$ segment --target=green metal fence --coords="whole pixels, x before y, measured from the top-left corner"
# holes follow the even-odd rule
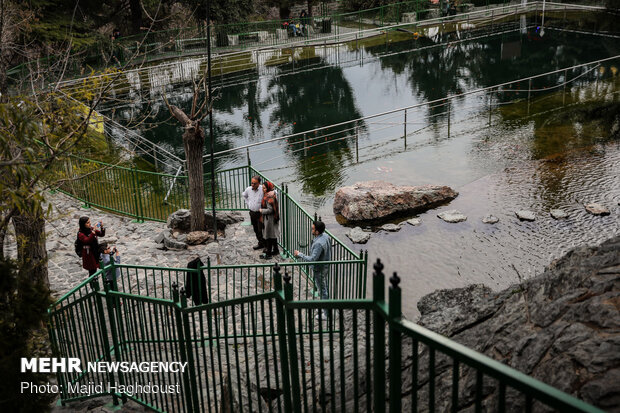
[[[141,222],[146,220],[165,221],[170,214],[179,209],[189,209],[188,177],[183,175],[173,175],[139,170],[71,156],[57,171],[61,183],[58,189],[90,206],[96,207],[130,216]],[[332,261],[326,264],[330,267],[328,285],[332,298],[363,298],[366,293],[366,280],[367,254],[362,252],[357,254],[326,230],[332,241]],[[312,242],[311,226],[316,217],[312,217],[287,193],[287,189],[276,185],[280,209],[280,220],[281,235],[279,242],[286,257],[293,258],[294,249],[308,254]],[[251,176],[258,175],[267,180],[261,173],[249,165],[216,172],[216,210],[243,211],[248,209],[241,194],[249,184]],[[133,267],[132,284],[122,285],[120,290],[130,294],[146,295],[161,298],[171,298],[157,295],[166,291],[162,288],[165,280],[179,284],[183,277],[184,270],[159,270],[147,267]],[[209,273],[208,280],[213,281],[218,300],[236,297],[221,296],[220,280],[231,276],[256,280],[260,278],[268,286],[271,282],[270,266],[258,264],[212,267],[209,262],[205,270]],[[290,276],[303,278],[308,285],[315,286],[309,264],[295,263]],[[205,199],[211,200],[211,185],[210,174],[205,174]],[[247,285],[247,294],[261,292],[258,285]],[[298,296],[308,300],[307,290],[298,292]],[[212,272],[216,273],[216,277],[211,277]],[[253,273],[248,278],[245,273]]]
[[[126,265],[117,285],[107,283],[100,289],[104,273],[114,265],[99,271],[63,297],[49,309],[49,328],[55,357],[79,357],[84,367],[87,362],[187,362],[184,371],[122,371],[58,373],[62,403],[104,395],[112,395],[114,403],[130,399],[161,412],[252,411],[266,412],[371,411],[510,411],[555,410],[565,412],[596,412],[600,410],[511,368],[404,319],[401,313],[401,293],[397,274],[390,279],[389,304],[385,299],[385,277],[379,260],[374,268],[372,299],[326,300],[306,300],[296,294],[300,280],[290,276],[290,268],[276,265],[270,270],[271,282],[260,289],[248,289],[233,282],[239,289],[238,295],[225,294],[211,295],[210,303],[193,305],[188,301],[186,286],[180,289],[167,269],[158,269],[171,281],[158,296],[142,295],[160,288],[130,290],[123,286],[137,281],[132,271],[142,269]],[[136,391],[138,386],[164,386],[173,392]],[[78,385],[91,386],[89,394],[79,390]],[[113,383],[109,386],[95,387],[100,383]]]

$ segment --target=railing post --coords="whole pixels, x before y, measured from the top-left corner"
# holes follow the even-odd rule
[[[390,413],[399,413],[401,410],[401,373],[402,339],[400,331],[392,325],[401,317],[401,290],[399,286],[400,280],[395,271],[390,279],[389,296],[389,313],[388,317],[389,335],[389,409]]]
[[[181,298],[180,302],[186,348],[187,354],[187,367],[185,373],[189,374],[191,394],[193,403],[193,412],[199,412],[198,391],[198,387],[196,381],[196,374],[192,346],[193,341],[190,328],[189,315],[183,310],[187,308],[187,298],[185,288],[181,287],[180,292]],[[198,290],[200,291],[200,286],[198,286]],[[197,280],[201,280],[199,276]]]
[[[374,341],[373,345],[374,359],[373,373],[374,373],[373,391],[374,395],[374,413],[385,413],[385,330],[385,325],[384,308],[385,304],[384,289],[384,275],[382,271],[384,266],[378,258],[374,266],[373,281],[373,301],[374,305],[373,314],[373,335]]]
[[[280,272],[280,267],[277,262],[273,268],[273,279],[276,296],[276,311],[278,335],[280,354],[280,359],[282,374],[282,384],[284,391],[284,411],[288,412],[292,411],[290,374],[289,371],[289,359],[288,355],[284,307],[285,298],[282,286],[282,280]]]
[[[407,142],[407,109],[405,109],[404,112],[404,124],[403,122],[404,128],[404,146],[406,150]]]
[[[359,127],[356,121],[355,130],[355,135],[356,153],[356,163],[359,163]]]
[[[144,218],[143,214],[141,197],[138,192],[139,187],[138,182],[137,172],[136,168],[132,168],[133,181],[134,197],[135,206],[136,212],[136,222],[144,222]]]
[[[118,298],[111,296],[110,291],[111,283],[114,290],[116,290],[115,280],[116,278],[114,274],[112,283],[104,282],[104,288],[109,321],[115,358],[116,362],[121,362],[123,358],[123,349],[119,341],[117,333],[117,327],[115,313],[115,307],[117,308],[120,304]],[[119,370],[118,375],[118,383],[122,386],[125,384],[123,375]],[[125,392],[121,396],[123,403],[127,403],[127,398]]]
[[[564,72],[564,77],[563,94],[563,107],[565,104],[566,89],[567,79],[567,68]]]
[[[305,157],[307,157],[307,140],[306,135],[304,132],[303,139],[304,156]]]
[[[527,109],[527,113],[529,116],[530,110],[530,100],[532,85],[532,78],[529,79],[528,88],[528,95],[527,102],[528,100]]]
[[[281,213],[283,212],[284,218],[283,220],[281,215],[280,221],[282,224],[282,246],[284,250],[292,251],[287,243],[289,239],[288,232],[289,225],[288,220],[288,198],[287,189],[285,183],[282,183],[281,187],[283,192],[282,197],[283,202],[280,203]]]
[[[295,326],[294,310],[287,307],[286,312],[287,333],[289,348],[289,353],[292,393],[293,411],[297,413],[301,412],[301,406],[298,359],[296,343],[297,341]],[[291,277],[286,271],[283,278],[285,282],[284,289],[284,298],[286,302],[293,301],[293,286],[291,282]]]
[[[488,126],[491,126],[491,122],[492,118],[491,119],[492,113],[492,89],[489,89],[489,111],[488,109],[489,115]]]
[[[364,254],[363,273],[363,289],[364,297],[366,296],[367,284],[367,279],[368,251],[366,250],[365,249]]]
[[[186,347],[181,309],[182,305],[179,301],[179,291],[177,283],[172,283],[172,289],[174,318],[176,329],[178,343],[180,356],[183,363],[187,362]],[[188,411],[193,411],[192,400],[192,389],[191,387],[188,369],[186,369],[183,374],[183,387],[185,391],[185,401]]]
[[[448,129],[447,133],[449,139],[450,136],[450,117],[451,113],[449,100],[447,98],[446,101],[447,110],[448,124]]]
[[[104,354],[106,362],[111,362],[111,350],[109,344],[107,325],[105,319],[103,307],[102,302],[102,297],[100,293],[100,287],[98,279],[95,278],[92,283],[92,286],[95,292],[97,312],[99,320],[101,327],[101,334],[102,342],[104,346]],[[115,383],[113,371],[108,371],[108,379],[110,383]],[[113,392],[113,403],[115,406],[119,404],[118,401],[118,396]],[[105,272],[102,274],[105,280]]]

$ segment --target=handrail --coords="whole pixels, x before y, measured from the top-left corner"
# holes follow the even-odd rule
[[[390,323],[404,334],[422,342],[447,355],[455,358],[497,379],[501,379],[516,389],[532,393],[538,400],[549,403],[551,407],[563,409],[560,411],[582,411],[603,413],[603,411],[590,405],[551,386],[510,367],[487,356],[471,349],[442,335],[425,328],[406,319],[402,318]]]
[[[473,94],[490,91],[508,85],[542,77],[586,66],[598,64],[609,61],[619,59],[620,55],[610,57],[547,72],[540,74],[501,83],[461,93],[440,98],[434,100],[389,110],[384,112],[374,114],[333,124],[275,138],[265,140],[244,145],[229,149],[216,152],[213,156],[219,156],[240,150],[301,136],[353,123],[367,120],[408,110],[444,102],[448,99],[458,98]]]
[[[173,187],[176,182],[177,178],[179,175],[182,169],[182,166],[179,166],[179,167],[170,186],[170,187],[167,192],[165,197],[164,198],[164,202],[167,201],[168,198],[171,192]]]

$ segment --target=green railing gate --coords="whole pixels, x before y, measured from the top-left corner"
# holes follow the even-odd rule
[[[265,271],[259,288],[250,288],[255,282],[255,273],[248,273],[231,284],[236,293],[215,286],[212,277],[229,277],[213,271],[208,273],[209,303],[192,304],[188,299],[183,277],[200,270],[153,268],[122,265],[120,278],[99,288],[105,272],[118,269],[113,264],[87,279],[50,308],[49,328],[55,357],[80,357],[83,362],[187,362],[183,372],[108,372],[58,373],[62,403],[105,395],[113,396],[113,401],[132,399],[157,411],[179,412],[246,411],[271,412],[448,411],[527,411],[549,409],[565,412],[596,412],[600,410],[502,364],[402,318],[399,279],[396,274],[390,279],[389,304],[385,300],[383,265],[378,261],[374,268],[372,299],[316,300],[310,294],[298,295],[300,278],[296,278],[290,266],[275,266]],[[90,392],[75,390],[76,385],[90,385]]]

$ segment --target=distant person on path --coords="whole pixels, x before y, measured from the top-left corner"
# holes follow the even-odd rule
[[[317,263],[322,261],[331,261],[331,241],[329,237],[325,232],[325,224],[321,221],[313,221],[312,228],[312,235],[315,237],[311,244],[310,255],[301,254],[298,250],[294,250],[294,256],[306,262],[316,262],[313,266],[313,272],[315,284],[321,299],[327,299],[329,294],[328,287],[329,265]]]
[[[82,247],[82,264],[84,269],[88,270],[90,276],[98,270],[99,247],[98,244],[98,236],[105,236],[105,229],[101,221],[98,222],[95,228],[92,227],[89,217],[84,216],[79,219],[79,230],[77,238]]]
[[[279,236],[279,209],[274,184],[268,181],[263,184],[263,190],[264,194],[262,199],[260,211],[261,215],[261,222],[263,225],[263,236],[266,241],[266,248],[260,258],[269,259],[275,255],[279,255],[277,240]]]
[[[305,35],[307,36],[307,32],[308,28],[309,20],[308,16],[305,10],[302,10],[299,17],[300,19],[300,32],[302,36]]]
[[[106,243],[108,242],[103,242],[100,247],[101,255],[101,260],[104,267],[109,266],[113,259],[115,264],[121,264],[121,259],[120,254],[116,248],[116,247],[112,248]],[[106,269],[105,272],[105,280],[109,282],[113,281],[112,269]],[[115,274],[116,278],[120,278],[120,268],[115,268]]]
[[[262,200],[264,196],[263,187],[261,184],[261,179],[258,175],[251,178],[251,186],[247,187],[243,193],[243,196],[249,209],[249,213],[254,231],[259,244],[252,248],[256,250],[267,247],[267,245],[263,236],[263,230],[261,220],[261,215],[260,211]]]

